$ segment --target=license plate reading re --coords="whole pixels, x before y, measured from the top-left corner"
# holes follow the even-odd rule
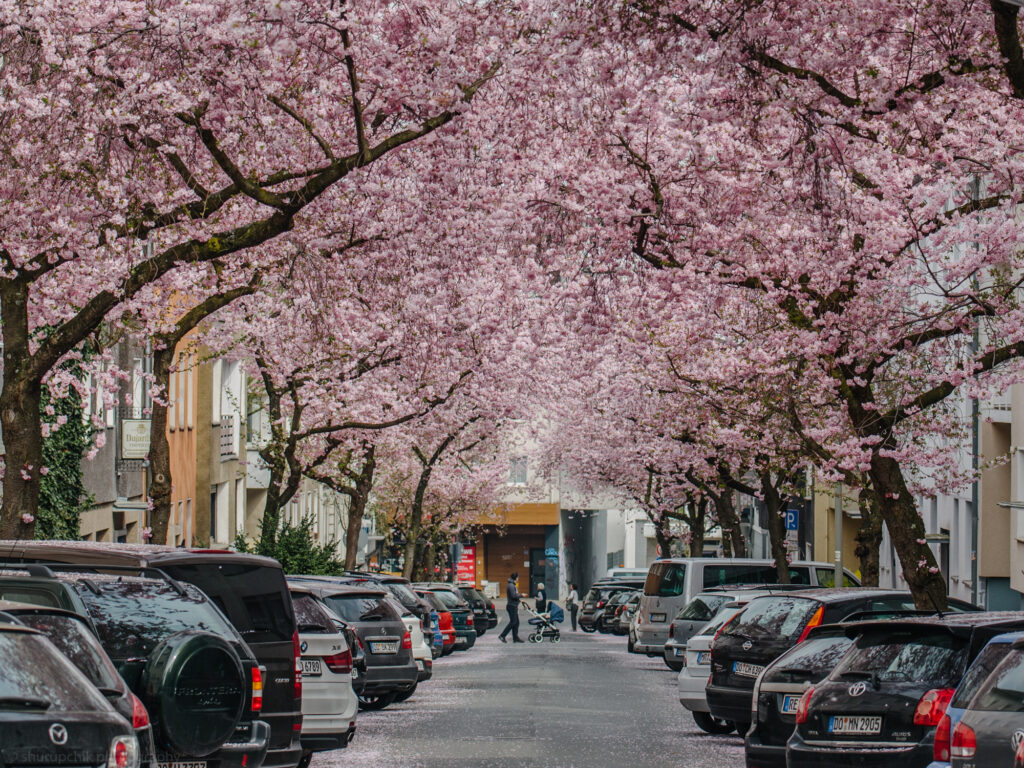
[[[371,653],[378,654],[392,654],[397,653],[398,647],[397,641],[373,641],[369,642]]]
[[[800,695],[784,695],[782,701],[781,712],[784,714],[795,714],[797,711],[801,697]]]
[[[318,676],[322,675],[322,667],[321,660],[317,659],[302,659],[302,671],[304,676]]]
[[[650,618],[652,622],[665,622],[668,616],[664,613],[651,613]]]
[[[763,671],[764,667],[760,665],[756,665],[743,662],[734,662],[733,667],[733,673],[738,676],[747,677],[752,677],[756,678]]]
[[[829,718],[828,732],[835,734],[862,735],[875,735],[881,733],[881,716],[833,716]]]

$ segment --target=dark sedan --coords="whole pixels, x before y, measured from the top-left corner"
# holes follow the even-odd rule
[[[457,592],[455,587],[450,584],[424,583],[417,583],[416,587],[433,593],[451,614],[456,635],[455,650],[468,650],[474,646],[477,635],[473,611]]]

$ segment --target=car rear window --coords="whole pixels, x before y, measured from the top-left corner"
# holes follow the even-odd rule
[[[835,583],[835,572],[834,567],[817,567],[816,572],[817,586],[824,588],[832,588]],[[844,573],[843,580],[844,587],[857,587],[861,585],[848,574]]]
[[[178,632],[197,629],[213,633],[231,642],[237,642],[238,636],[235,630],[213,606],[206,600],[198,589],[190,584],[183,585],[186,595],[181,595],[168,585],[139,580],[118,580],[105,582],[92,581],[88,586],[80,580],[74,585],[87,608],[106,651],[115,660],[148,657],[156,646],[167,637]]]
[[[779,581],[777,570],[775,566],[744,564],[718,564],[706,563],[703,568],[703,588],[739,584],[773,584]],[[804,566],[794,566],[789,569],[790,584],[805,585],[810,585],[809,567]]]
[[[686,565],[678,563],[656,562],[650,567],[644,586],[644,594],[648,596],[677,596],[683,594],[685,586]]]
[[[383,585],[396,596],[406,607],[411,608],[417,605],[419,601],[417,597],[409,587],[403,583],[394,582]]]
[[[386,600],[381,597],[373,595],[339,595],[328,596],[327,602],[339,615],[344,620],[350,622],[358,622],[396,620],[400,618]]]
[[[743,613],[728,626],[724,634],[746,636],[756,639],[764,637],[788,639],[797,637],[803,630],[814,613],[820,605],[817,601],[793,596],[769,596],[755,599],[748,603]]]
[[[0,664],[0,712],[45,710],[49,713],[57,712],[109,710],[109,705],[101,695],[77,669],[44,637],[29,632],[0,632],[0,658],[18,662]]]
[[[1024,653],[1019,650],[1011,650],[982,684],[981,688],[969,705],[972,710],[1004,712],[1024,712]]]
[[[321,607],[315,598],[306,593],[292,593],[292,601],[297,625],[299,633],[309,633],[334,634],[336,630],[333,621]]]
[[[737,614],[746,605],[739,605],[732,607],[726,605],[715,615],[713,619],[697,631],[698,636],[712,635],[716,634],[723,625]]]
[[[958,684],[962,675],[967,653],[967,640],[944,632],[892,629],[866,632],[858,638],[849,652],[831,673],[834,680],[850,675],[865,676],[877,676],[878,681],[900,683],[921,682],[933,687],[953,688]]]
[[[701,621],[706,622],[711,620],[722,606],[731,600],[732,596],[719,596],[698,596],[692,600],[677,613],[676,620]]]
[[[960,709],[966,709],[989,676],[1012,651],[1012,644],[1000,642],[987,645],[981,652],[974,661],[958,687],[950,706]]]
[[[20,622],[41,632],[98,688],[122,689],[123,685],[116,670],[98,640],[81,620],[65,615],[52,615],[33,613],[24,613],[17,616]]]
[[[226,559],[218,562],[161,564],[161,568],[177,578],[197,586],[214,601],[249,643],[291,641],[296,625],[288,589],[283,573],[280,569],[244,560]]]
[[[437,590],[433,592],[448,610],[455,609],[464,608],[466,607],[463,601],[455,594],[446,590]]]
[[[803,681],[809,678],[820,679],[829,673],[849,650],[853,640],[843,635],[810,637],[802,643],[796,646],[777,661],[770,670],[771,679],[776,682]]]

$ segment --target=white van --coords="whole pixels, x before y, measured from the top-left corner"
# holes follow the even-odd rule
[[[779,582],[774,560],[763,560],[732,558],[671,558],[657,561],[651,565],[637,612],[634,651],[654,656],[662,656],[672,621],[680,609],[699,593],[711,587],[744,584],[773,584]],[[834,564],[823,562],[795,561],[790,565],[790,583],[824,587],[834,587]],[[859,586],[859,580],[846,569],[843,586],[853,587]]]
[[[605,578],[609,580],[626,579],[643,579],[647,577],[649,570],[648,568],[633,568],[617,567],[609,569]]]

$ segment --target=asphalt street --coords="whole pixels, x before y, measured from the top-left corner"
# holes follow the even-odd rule
[[[709,736],[698,729],[675,695],[675,675],[659,660],[626,653],[625,638],[563,631],[561,644],[501,644],[496,637],[503,623],[478,640],[475,649],[436,660],[433,679],[422,686],[409,701],[376,713],[359,713],[355,740],[348,749],[314,757],[312,768],[351,766],[382,768],[417,766],[430,768],[540,766],[559,768],[663,768],[670,765],[691,768],[726,768],[743,765],[742,742],[737,736]]]

